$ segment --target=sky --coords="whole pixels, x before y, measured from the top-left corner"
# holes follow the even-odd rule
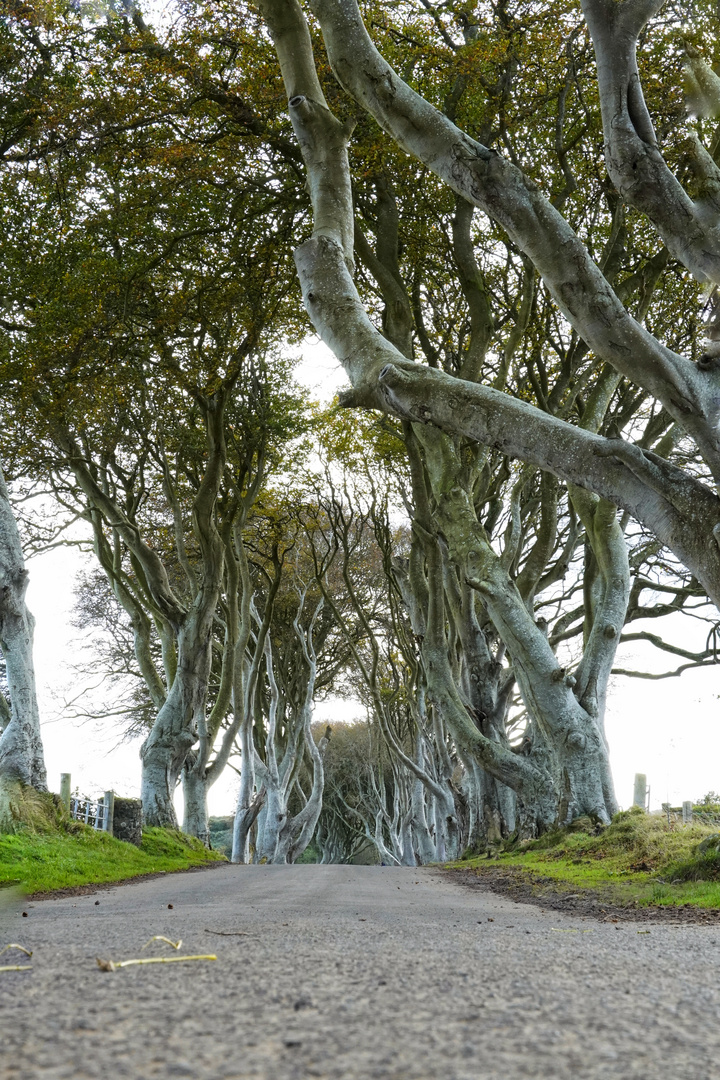
[[[68,771],[82,794],[95,796],[110,788],[124,796],[139,796],[139,738],[125,743],[111,724],[74,719],[62,705],[82,690],[73,666],[90,655],[91,647],[85,635],[71,626],[75,579],[91,558],[74,548],[58,548],[29,560],[28,604],[36,619],[35,658],[49,788],[59,792],[60,774]],[[640,772],[648,774],[651,810],[668,801],[675,806],[687,799],[697,800],[711,790],[720,791],[720,666],[685,673],[681,678],[652,681],[613,677],[608,702],[606,728],[617,797],[622,808],[632,804],[634,774]],[[308,342],[297,375],[319,400],[329,400],[346,379],[331,353],[319,342]],[[239,776],[229,768],[210,792],[209,807],[212,815],[233,814]],[[663,671],[665,664],[649,646],[621,645],[617,666]],[[363,717],[358,704],[337,699],[318,704],[315,716],[319,722],[339,723]],[[689,647],[693,637],[701,648],[708,630],[677,617],[674,624],[666,624],[675,641]],[[177,793],[178,814],[182,817],[182,795]],[[103,687],[92,691],[101,701]]]

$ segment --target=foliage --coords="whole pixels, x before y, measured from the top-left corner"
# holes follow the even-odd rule
[[[315,864],[320,862],[321,856],[320,848],[312,841],[296,861],[297,864]]]
[[[48,792],[40,792],[29,786],[23,785],[14,785],[10,803],[10,810],[15,828],[35,833],[51,833],[59,829],[70,834],[78,832],[81,827],[79,823],[69,818],[66,809],[58,796]]]
[[[297,583],[316,572],[303,621],[327,593],[315,627],[318,656],[317,695],[354,688],[377,715],[373,750],[365,727],[330,744],[334,830],[349,850],[374,819],[399,823],[410,776],[399,762],[411,752],[426,781],[438,775],[459,810],[471,798],[450,787],[457,758],[425,674],[427,586],[442,580],[447,599],[431,629],[452,661],[455,696],[501,764],[492,775],[509,784],[520,766],[545,762],[544,717],[520,713],[515,684],[526,634],[510,640],[460,562],[463,547],[441,515],[453,492],[465,491],[471,518],[534,622],[532,642],[547,637],[567,689],[593,674],[576,702],[601,716],[612,657],[604,660],[627,609],[600,634],[603,548],[592,533],[617,517],[494,448],[483,451],[462,439],[439,450],[412,437],[397,418],[316,412],[325,461],[366,478],[376,545],[349,522],[342,571],[320,558],[336,506],[294,498],[307,463],[308,406],[292,381],[286,342],[300,342],[307,328],[289,250],[308,230],[308,199],[271,43],[253,7],[183,3],[168,28],[153,30],[130,4],[109,10],[103,24],[93,25],[91,12],[47,1],[14,9],[0,28],[0,100],[5,107],[0,237],[3,415],[0,446],[17,478],[50,487],[66,511],[89,520],[106,581],[90,574],[82,591],[84,620],[104,632],[99,667],[125,689],[135,729],[149,729],[177,676],[176,636],[195,595],[215,580],[211,658],[196,662],[203,705],[186,722],[188,741],[210,725],[197,773],[203,776],[215,741],[243,696],[230,679],[238,630],[236,563],[245,544],[257,611],[274,617],[269,633],[281,693],[277,745],[285,749],[304,691],[301,648],[293,628]],[[351,143],[359,291],[370,315],[404,354],[466,380],[489,384],[570,424],[626,438],[697,473],[698,455],[667,414],[629,379],[613,375],[560,314],[532,266],[496,223],[473,211],[361,115]],[[410,85],[491,148],[511,157],[563,212],[624,302],[668,346],[695,357],[700,287],[661,251],[648,224],[609,188],[604,167],[591,42],[571,0],[482,6],[370,3],[363,6],[379,45]],[[627,621],[704,602],[702,589],[624,517],[634,584]],[[684,122],[679,27],[675,15],[658,25],[640,59],[649,102],[667,158],[677,166],[674,132]],[[217,472],[212,505],[197,496],[207,477],[210,404],[227,383],[223,438],[214,445]],[[317,25],[312,28],[329,105],[343,119],[357,119],[355,108],[333,80]],[[391,509],[377,515],[371,477],[393,490],[415,530],[397,528]],[[272,687],[267,673],[250,697],[260,758]],[[602,678],[577,660],[580,636],[598,652]],[[220,558],[209,558],[207,538],[215,529],[226,545]],[[487,838],[477,792],[473,845]],[[270,605],[267,591],[282,563],[289,571]],[[707,649],[682,656],[693,664],[713,662]],[[417,619],[408,620],[411,569]],[[372,677],[347,677],[351,659]],[[415,481],[407,478],[410,450],[415,456]],[[592,811],[591,798],[565,813]],[[681,575],[678,587],[663,590],[671,574]]]
[[[699,844],[691,857],[672,863],[666,872],[671,879],[683,882],[690,881],[711,881],[720,882],[720,834],[712,833]]]
[[[222,817],[210,817],[208,821],[210,837],[210,842],[212,850],[230,859],[232,848],[233,826],[233,816],[224,816]]]

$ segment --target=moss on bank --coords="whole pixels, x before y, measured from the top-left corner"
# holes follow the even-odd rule
[[[18,882],[28,894],[91,884],[109,883],[156,872],[171,872],[225,860],[220,853],[207,850],[198,840],[173,830],[150,828],[144,829],[142,846],[138,848],[68,818],[56,796],[32,793],[27,790],[26,801],[13,833],[0,834],[0,883]]]
[[[649,815],[637,808],[617,814],[608,828],[597,830],[589,819],[580,819],[569,829],[547,834],[536,841],[510,843],[502,850],[448,864],[451,869],[473,870],[481,875],[489,867],[506,866],[554,882],[558,892],[592,892],[609,903],[669,906],[689,905],[720,909],[720,838],[713,827],[700,824],[687,826],[669,825],[664,817]]]

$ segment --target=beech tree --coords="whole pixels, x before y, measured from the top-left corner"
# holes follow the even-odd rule
[[[180,774],[186,791],[186,829],[205,837],[207,788],[241,740],[241,788],[236,825],[236,858],[247,858],[251,828],[261,859],[293,858],[320,806],[323,760],[308,732],[324,632],[343,637],[389,756],[390,769],[372,815],[375,841],[399,862],[436,857],[517,829],[530,833],[585,813],[606,822],[616,809],[603,726],[605,692],[624,623],[648,613],[647,592],[665,588],[665,610],[680,610],[691,596],[719,599],[714,349],[698,350],[699,280],[712,283],[717,145],[704,118],[716,110],[718,81],[703,57],[704,7],[692,38],[643,0],[584,4],[585,19],[566,1],[488,5],[367,5],[371,42],[354,0],[315,0],[309,25],[295,0],[261,0],[279,58],[298,146],[290,135],[266,35],[254,9],[187,6],[173,28],[160,34],[130,5],[96,29],[69,11],[8,28],[11,99],[6,140],[2,373],[20,425],[11,418],[2,438],[15,472],[50,477],[56,496],[91,521],[99,560],[133,627],[137,663],[157,716],[144,748],[148,820],[173,822],[170,794]],[[345,366],[352,385],[341,405],[381,410],[396,447],[397,491],[411,528],[395,537],[386,513],[370,514],[325,495],[318,539],[329,536],[330,565],[315,569],[320,596],[286,609],[286,638],[271,626],[278,575],[263,582],[246,551],[246,526],[267,472],[263,439],[253,441],[254,394],[243,398],[244,374],[305,329],[286,255],[290,238],[308,233],[302,158],[315,222],[313,238],[296,249],[296,262],[309,316]],[[642,576],[646,533],[687,569],[681,584]],[[371,525],[386,578],[382,604],[367,596],[359,536]],[[635,42],[642,33],[660,138],[652,130],[635,59]],[[694,119],[677,148],[672,135],[685,121],[678,86],[684,63]],[[527,719],[522,741],[510,739],[518,691]],[[27,87],[18,91],[21,45],[33,59]],[[564,644],[582,636],[582,650],[567,667]],[[685,195],[662,154],[691,185]],[[608,170],[597,154],[603,125]],[[297,779],[303,755],[314,779]]]
[[[2,304],[6,333],[0,358],[7,419],[2,438],[14,471],[51,490],[68,512],[85,517],[92,526],[96,556],[133,629],[136,658],[155,717],[143,748],[143,803],[148,823],[176,825],[171,797],[178,777],[184,778],[187,830],[206,838],[206,789],[224,767],[242,722],[242,661],[251,627],[249,608],[253,588],[243,550],[243,532],[253,503],[279,458],[278,448],[301,433],[306,422],[277,343],[297,338],[296,285],[278,237],[290,236],[301,207],[295,197],[298,151],[278,130],[264,93],[262,54],[248,33],[231,50],[245,60],[241,79],[228,81],[228,48],[195,11],[161,34],[147,25],[137,9],[123,8],[96,27],[72,9],[50,7],[11,15],[5,27],[14,143],[7,153],[3,183]],[[37,69],[27,80],[27,52]]]
[[[341,689],[361,629],[355,626],[344,635],[337,624],[338,611],[347,616],[347,604],[339,589],[327,580],[333,558],[324,550],[319,567],[311,555],[319,530],[311,493],[300,484],[292,497],[278,493],[254,522],[247,539],[248,556],[255,569],[258,607],[253,613],[256,628],[246,658],[249,673],[245,685],[244,721],[240,730],[240,788],[234,826],[233,862],[295,862],[310,843],[322,808],[324,793],[324,756],[331,736],[328,729],[315,738],[311,730],[315,701]],[[308,528],[308,516],[315,524]]]
[[[307,24],[297,3],[267,0],[261,6],[274,39],[287,90],[291,118],[305,158],[315,220],[314,238],[296,249],[295,256],[307,308],[318,331],[342,362],[353,386],[342,403],[389,410],[408,422],[422,458],[430,500],[426,520],[433,516],[465,586],[477,592],[512,657],[524,699],[552,733],[559,768],[546,772],[539,759],[511,753],[477,730],[452,682],[441,610],[444,600],[439,580],[430,592],[425,650],[431,697],[445,715],[459,747],[519,794],[539,827],[586,812],[606,821],[614,806],[596,692],[600,668],[609,673],[628,601],[628,572],[614,507],[622,507],[674,553],[718,603],[720,502],[705,478],[718,475],[715,423],[714,360],[707,352],[696,364],[659,341],[632,313],[568,220],[515,163],[471,137],[396,74],[372,43],[354,0],[318,0],[311,7],[321,27],[330,65],[342,87],[407,152],[417,157],[466,203],[484,210],[537,272],[560,315],[592,354],[658,404],[703,459],[706,475],[680,467],[632,440],[600,436],[592,424],[576,424],[490,386],[417,363],[369,319],[353,282],[355,228],[347,150],[352,128],[333,117],[317,76]],[[595,557],[617,589],[605,593],[580,679],[566,679],[540,627],[508,579],[462,482],[461,447],[463,440],[492,447],[550,472],[593,496],[579,496],[589,535],[605,549]],[[672,257],[712,282],[712,259],[697,254],[714,236],[709,215],[694,207],[665,164],[644,102],[635,57],[636,39],[661,5],[626,2],[584,6],[599,61],[598,81],[610,174],[621,196],[636,205],[658,229]],[[698,85],[711,85],[714,76],[691,51],[687,59]],[[709,186],[714,177],[708,152],[696,147],[695,162]],[[698,244],[688,247],[676,226],[681,210]],[[451,9],[443,14],[430,10],[446,35],[457,14]]]
[[[9,707],[3,694],[0,706],[0,831],[11,831],[13,823],[13,806],[24,785],[40,791],[47,790],[46,775],[37,701],[33,657],[34,620],[25,603],[28,580],[19,533],[3,474],[0,468],[0,641],[10,701]]]

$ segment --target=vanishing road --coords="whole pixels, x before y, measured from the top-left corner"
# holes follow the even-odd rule
[[[25,903],[26,916],[5,914],[0,943],[17,942],[34,951],[31,973],[0,973],[0,1077],[4,1080],[102,1080],[194,1077],[198,1080],[349,1078],[388,1080],[521,1080],[538,1077],[560,1080],[717,1080],[720,1076],[720,928],[625,922],[616,924],[551,912],[460,886],[434,870],[304,865],[287,867],[230,867],[155,879],[78,897]],[[100,971],[95,957],[116,960],[173,953],[159,942],[139,951],[154,934],[182,940],[181,954],[217,953],[217,962],[172,963]],[[22,962],[21,953],[5,953],[0,964]]]

